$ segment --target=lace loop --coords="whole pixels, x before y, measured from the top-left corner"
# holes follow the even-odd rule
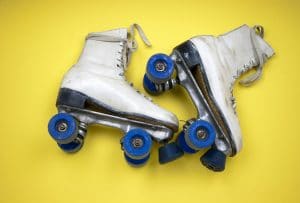
[[[263,26],[259,25],[255,25],[253,28],[253,29],[257,35],[258,34],[261,38],[264,38],[264,30]]]
[[[138,47],[137,43],[134,37],[134,30],[135,28],[138,32],[143,42],[149,47],[151,47],[152,46],[150,42],[146,36],[140,25],[133,23],[129,28],[127,44],[128,48],[128,52],[127,59],[128,63],[129,63],[131,56],[132,52],[136,51]]]
[[[133,51],[137,49],[137,44],[134,38],[134,29],[136,29],[138,31],[139,35],[144,43],[148,46],[150,47],[152,46],[150,42],[146,36],[140,25],[139,25],[135,23],[131,25],[129,29],[130,29],[129,36],[130,34],[130,38],[128,42],[129,42],[129,47],[131,44],[131,48]]]
[[[239,84],[245,86],[249,86],[251,85],[257,80],[261,77],[262,73],[263,66],[259,66],[256,68],[256,72],[246,78],[239,81]]]

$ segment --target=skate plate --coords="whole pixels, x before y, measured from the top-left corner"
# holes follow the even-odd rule
[[[137,128],[141,128],[147,131],[151,135],[153,139],[160,143],[165,142],[171,139],[173,135],[173,131],[165,126],[148,123],[114,115],[103,113],[85,109],[82,109],[70,106],[64,105],[58,105],[58,111],[67,113],[73,116],[78,119],[81,123],[85,123],[87,125],[98,124],[121,129],[125,133],[129,132],[132,129]]]

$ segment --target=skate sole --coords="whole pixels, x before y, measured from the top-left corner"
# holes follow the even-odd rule
[[[135,120],[149,123],[149,122],[154,125],[161,125],[162,121],[156,120],[152,118],[145,115],[123,112],[115,110],[95,99],[75,90],[74,90],[67,88],[61,88],[58,95],[57,99],[56,106],[64,105],[78,108],[83,109],[88,109],[93,111],[98,112],[104,113]],[[178,131],[178,126],[166,123],[162,125],[165,126],[169,128],[175,132]]]

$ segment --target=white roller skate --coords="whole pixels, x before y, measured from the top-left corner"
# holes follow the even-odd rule
[[[126,159],[131,165],[140,165],[145,163],[149,158],[153,139],[163,145],[159,148],[160,154],[160,162],[163,163],[173,160],[184,154],[175,143],[167,143],[178,129],[178,121],[175,115],[168,111],[156,105],[149,99],[133,88],[126,80],[124,73],[127,67],[131,54],[137,47],[136,43],[133,37],[134,28],[136,28],[144,42],[149,46],[151,45],[141,29],[137,24],[133,24],[128,33],[127,28],[123,28],[102,32],[91,33],[87,36],[85,45],[81,55],[78,61],[65,75],[62,81],[56,105],[59,113],[49,121],[48,128],[50,134],[58,144],[61,149],[67,152],[77,152],[82,146],[88,125],[93,124],[97,124],[120,128],[125,134],[121,141],[122,148]]]
[[[172,88],[177,84],[182,85],[188,92],[196,107],[198,112],[197,119],[190,119],[183,127],[183,132],[179,134],[177,141],[178,145],[187,153],[194,153],[203,148],[212,147],[201,158],[201,162],[207,167],[215,171],[220,171],[224,170],[225,166],[226,155],[233,156],[241,150],[242,144],[241,132],[239,123],[235,109],[236,105],[232,92],[234,82],[245,72],[251,69],[255,68],[256,72],[245,79],[239,82],[246,86],[251,84],[261,76],[263,66],[267,59],[271,57],[274,53],[273,49],[263,40],[264,31],[260,25],[253,28],[244,25],[236,29],[223,35],[217,37],[211,36],[196,36],[174,48],[170,56],[159,54],[153,55],[149,60],[147,66],[146,74],[144,78],[144,87],[149,93],[156,94]],[[174,69],[176,69],[176,77],[174,77]]]

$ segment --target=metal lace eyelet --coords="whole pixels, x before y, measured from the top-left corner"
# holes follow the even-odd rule
[[[264,36],[264,30],[263,26],[259,25],[255,25],[253,28],[256,34],[258,34],[262,39]]]

